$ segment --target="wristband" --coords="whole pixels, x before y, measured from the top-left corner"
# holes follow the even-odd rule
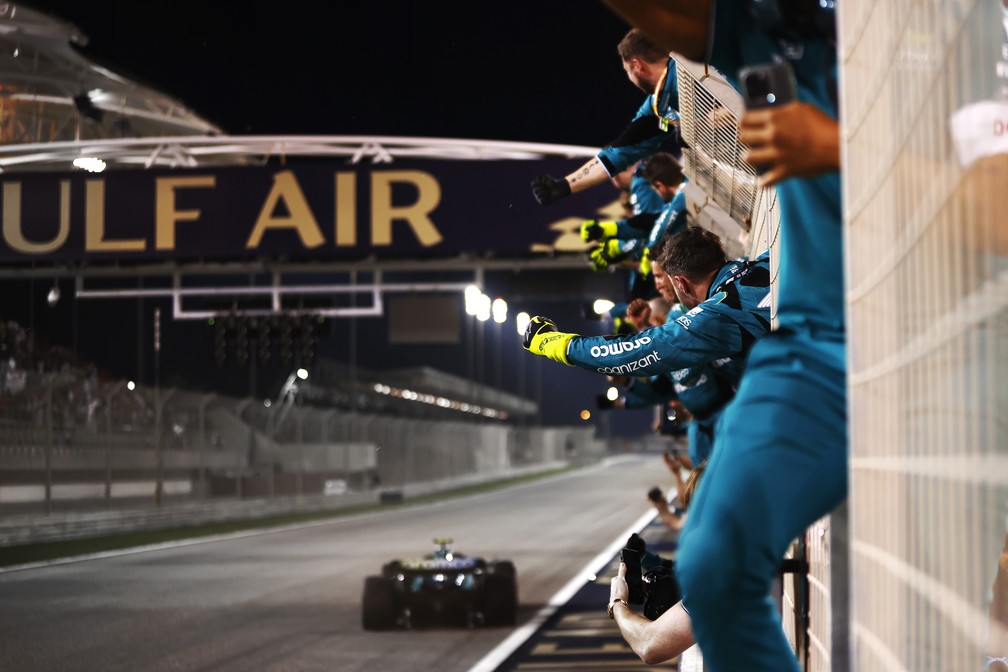
[[[614,612],[614,608],[616,604],[621,603],[629,607],[628,603],[625,599],[617,598],[610,601],[607,608],[608,614],[610,619],[613,620],[615,619]]]

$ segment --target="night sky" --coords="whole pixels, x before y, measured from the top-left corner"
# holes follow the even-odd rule
[[[523,1],[504,3],[367,2],[363,3],[159,2],[67,0],[26,4],[76,25],[90,40],[81,53],[117,73],[168,94],[231,135],[372,135],[471,138],[601,146],[621,133],[645,95],[626,80],[615,47],[629,27],[600,2]],[[108,307],[78,305],[75,319],[65,301],[53,311],[44,305],[45,283],[22,283],[13,290],[37,297],[30,319],[39,336],[54,343],[73,344],[80,357],[98,362],[109,374],[150,380],[152,366],[148,352],[124,352],[99,325],[108,320]],[[467,377],[473,365],[459,362],[459,346],[385,347],[385,325],[360,320],[358,342],[380,346],[360,349],[360,366],[375,369],[429,365]],[[595,410],[594,397],[608,386],[602,377],[544,361],[544,410],[548,423],[576,424],[580,408]],[[167,323],[164,338],[171,346],[159,368],[162,381],[193,385],[185,365],[209,371],[212,334],[205,326]],[[487,333],[483,381],[525,395],[508,373],[528,364],[510,322],[506,329]],[[257,381],[242,373],[215,376],[215,389],[226,394],[267,396],[287,372],[260,369]],[[529,302],[514,309],[547,313],[569,331],[603,333],[602,324],[581,319],[581,305]],[[115,320],[107,325],[133,342],[149,340],[150,304],[141,309],[119,301]],[[616,412],[611,422],[617,435],[646,432],[651,411]],[[346,348],[347,326],[336,322],[325,327],[318,354],[337,358]]]
[[[362,2],[345,3],[287,2],[159,2],[58,0],[30,5],[71,22],[91,38],[82,53],[120,73],[165,92],[231,134],[364,134],[495,139],[599,146],[617,136],[643,97],[627,80],[614,48],[629,27],[602,3],[525,0],[502,3]]]

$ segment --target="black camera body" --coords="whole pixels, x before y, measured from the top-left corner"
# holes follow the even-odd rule
[[[797,99],[795,79],[791,66],[785,62],[779,62],[742,67],[739,71],[738,76],[742,86],[746,109],[756,109],[785,104]]]
[[[681,600],[681,592],[674,575],[674,569],[666,566],[660,566],[643,574],[643,587],[644,599],[642,612],[645,617],[652,621],[657,619],[666,611]]]

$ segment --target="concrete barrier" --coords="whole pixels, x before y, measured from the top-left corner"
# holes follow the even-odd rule
[[[551,471],[566,466],[565,462],[557,461],[501,471],[490,475],[476,475],[414,484],[392,489],[296,497],[255,498],[236,500],[171,503],[161,508],[75,512],[16,514],[0,517],[0,547],[118,535],[133,532],[192,527],[213,523],[253,520],[287,514],[336,511],[383,502],[382,494],[395,490],[401,493],[399,500],[407,503],[411,498],[463,487]]]

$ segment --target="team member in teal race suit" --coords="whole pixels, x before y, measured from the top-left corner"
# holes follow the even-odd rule
[[[621,62],[629,80],[648,95],[620,136],[574,172],[560,179],[544,173],[532,181],[533,196],[542,205],[547,205],[559,199],[603,183],[635,163],[663,149],[676,150],[679,146],[679,104],[675,62],[666,51],[656,45],[639,30],[631,29],[618,46]]]
[[[694,633],[704,655],[705,670],[799,671],[769,592],[788,544],[844,500],[847,490],[846,388],[839,129],[836,119],[836,60],[832,3],[798,0],[783,11],[774,1],[732,0],[681,2],[674,0],[607,0],[607,4],[666,48],[695,59],[704,59],[734,81],[740,67],[777,61],[791,64],[797,85],[798,101],[747,112],[740,123],[739,141],[751,147],[746,159],[761,171],[764,184],[776,184],[782,226],[778,304],[779,328],[752,347],[740,386],[718,427],[713,455],[692,503],[677,558],[677,573]],[[619,602],[613,612],[618,624],[631,617]],[[620,627],[632,647],[633,629]]]
[[[663,325],[625,336],[583,337],[556,331],[556,326],[546,318],[534,317],[527,330],[523,345],[533,353],[610,376],[645,376],[675,372],[680,378],[680,397],[687,409],[706,418],[721,408],[706,393],[712,391],[730,395],[739,379],[747,352],[756,339],[768,333],[770,326],[769,293],[770,273],[768,252],[753,260],[741,259],[728,262],[717,235],[700,228],[690,228],[671,237],[655,262],[671,279],[680,300],[689,311]]]

